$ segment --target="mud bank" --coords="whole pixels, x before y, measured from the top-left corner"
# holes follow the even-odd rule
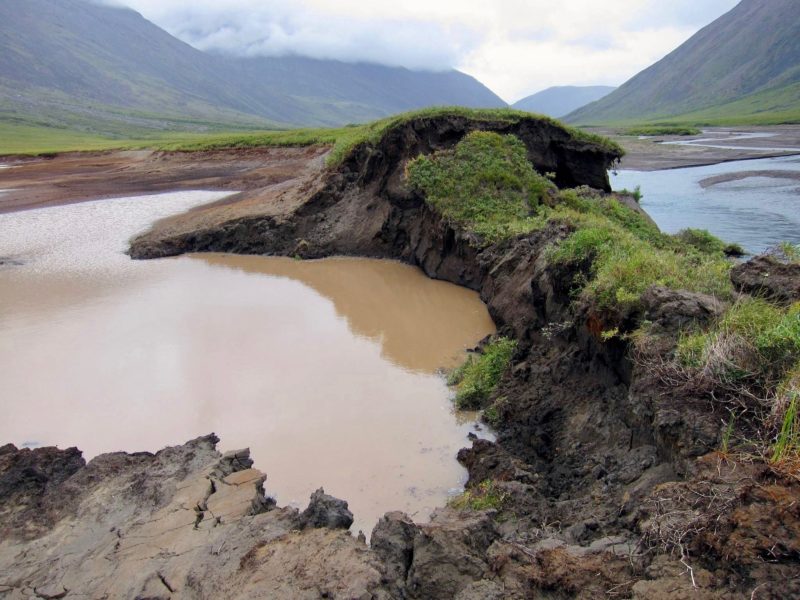
[[[710,165],[728,162],[795,155],[800,144],[800,126],[795,125],[728,127],[704,127],[702,133],[694,136],[678,136],[670,135],[646,137],[623,135],[612,129],[598,128],[593,130],[614,140],[625,149],[626,154],[619,167],[626,170],[649,171]]]
[[[13,189],[14,193],[0,198],[0,213],[100,199],[186,190],[229,191],[247,193],[253,191],[250,202],[256,202],[265,191],[311,173],[319,173],[324,166],[323,156],[328,149],[319,147],[275,148],[233,149],[190,153],[142,151],[123,151],[68,153],[47,157],[15,159],[0,176],[0,189]],[[239,210],[246,210],[245,205],[239,203]]]
[[[388,133],[379,144],[360,146],[343,166],[304,186],[285,191],[296,208],[229,220],[220,219],[217,225],[194,229],[193,215],[161,223],[131,243],[131,256],[145,258],[206,250],[316,257],[343,254],[398,258],[421,267],[428,275],[479,290],[501,332],[518,340],[518,349],[496,395],[498,442],[477,441],[458,455],[470,473],[470,489],[489,484],[499,500],[492,510],[440,509],[429,524],[415,524],[402,514],[387,514],[371,535],[371,549],[357,548],[377,579],[364,578],[364,595],[317,586],[311,591],[295,587],[285,597],[502,598],[777,598],[800,594],[797,579],[800,525],[797,482],[757,465],[731,465],[713,450],[719,447],[723,418],[698,391],[668,385],[657,373],[632,360],[629,344],[620,337],[602,338],[603,330],[629,331],[646,318],[668,338],[690,322],[709,320],[721,309],[713,297],[655,287],[646,292],[641,311],[613,315],[576,302],[570,290],[590,265],[557,266],[548,260],[546,248],[570,234],[568,225],[554,225],[507,242],[481,248],[469,233],[453,228],[404,185],[404,163],[418,154],[454,145],[472,124],[448,118],[408,123]],[[608,190],[605,172],[618,156],[600,146],[578,140],[533,119],[516,132],[528,147],[530,160],[541,170],[553,171],[562,186],[585,184]],[[256,558],[282,556],[298,533],[257,541],[252,532]],[[254,577],[267,586],[283,581],[256,560]],[[239,582],[250,576],[221,569],[207,580]],[[302,538],[326,557],[337,545],[318,539]],[[312,560],[308,568],[322,583],[330,580],[315,570],[336,562]],[[197,579],[185,575],[169,582],[184,589]],[[242,563],[243,545],[236,545],[229,564]],[[357,541],[345,540],[337,550],[346,555]],[[249,589],[241,595],[254,598],[262,592]]]

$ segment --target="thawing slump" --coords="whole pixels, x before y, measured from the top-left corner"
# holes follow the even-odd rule
[[[303,505],[316,487],[348,500],[356,518],[355,527],[369,530],[383,512],[398,508],[421,519],[461,486],[465,474],[454,458],[475,423],[467,416],[454,413],[440,369],[461,361],[466,350],[495,329],[476,293],[425,277],[419,270],[396,262],[355,259],[313,261],[214,254],[144,262],[132,262],[123,254],[130,236],[159,217],[219,198],[219,194],[183,193],[79,204],[1,215],[0,268],[0,380],[6,417],[0,423],[0,441],[24,445],[80,446],[89,457],[107,451],[155,450],[214,430],[222,439],[222,449],[250,446],[258,468],[268,474],[266,488],[283,504]]]

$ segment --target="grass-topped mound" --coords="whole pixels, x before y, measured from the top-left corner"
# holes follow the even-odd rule
[[[572,282],[575,300],[608,321],[609,329],[602,338],[621,337],[641,347],[664,333],[650,331],[645,315],[644,293],[653,286],[711,295],[727,306],[716,320],[703,324],[690,322],[682,332],[670,331],[671,342],[651,345],[658,350],[647,370],[666,373],[676,394],[708,399],[713,405],[730,410],[736,426],[729,429],[737,435],[746,435],[759,454],[773,461],[800,460],[800,303],[784,305],[759,298],[736,296],[731,278],[732,261],[727,257],[743,250],[725,243],[704,230],[688,229],[671,236],[660,232],[632,198],[581,188],[559,190],[546,174],[538,173],[528,159],[525,145],[513,135],[474,130],[454,146],[412,159],[406,169],[408,184],[455,229],[471,233],[470,244],[486,250],[551,225],[567,226],[568,235],[552,243],[544,252],[551,264],[568,267],[562,272],[577,274]],[[495,399],[497,385],[506,372],[515,348],[514,341],[499,337],[452,374],[450,383],[456,386],[456,404],[461,408],[484,408],[486,420],[496,422],[503,399]],[[796,248],[787,245],[780,252],[787,264],[797,260]],[[625,322],[626,332],[613,326]]]
[[[424,195],[428,203],[455,226],[476,234],[480,245],[487,245],[540,229],[553,222],[564,222],[574,231],[561,245],[552,247],[550,257],[558,263],[581,263],[591,259],[590,273],[577,291],[601,308],[627,308],[636,303],[651,284],[728,296],[732,293],[728,275],[730,264],[724,257],[725,244],[706,232],[692,231],[673,236],[663,234],[643,214],[620,203],[617,199],[584,189],[558,190],[546,176],[536,172],[526,157],[525,146],[515,136],[486,132],[472,132],[453,148],[417,158],[409,163],[407,173],[409,184]]]
[[[190,141],[179,140],[175,143],[165,143],[158,145],[158,149],[178,151],[196,151],[231,148],[247,148],[279,146],[326,145],[333,146],[328,158],[328,165],[334,167],[343,163],[358,147],[365,145],[376,146],[387,133],[414,121],[449,118],[465,118],[473,122],[477,128],[483,124],[517,124],[524,120],[534,119],[560,128],[575,140],[593,144],[621,156],[624,152],[620,146],[606,138],[565,125],[550,117],[509,109],[472,109],[460,107],[436,107],[403,113],[367,124],[331,129],[308,129],[211,136]]]

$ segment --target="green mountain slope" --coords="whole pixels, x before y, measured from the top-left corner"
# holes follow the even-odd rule
[[[596,101],[617,89],[609,86],[557,86],[546,89],[522,99],[511,106],[516,109],[547,115],[557,118],[565,115],[589,103]]]
[[[267,127],[279,125],[331,125],[365,121],[403,110],[433,105],[452,104],[477,107],[498,107],[506,104],[479,82],[461,72],[425,73],[389,67],[297,58],[240,59],[207,54],[181,42],[131,10],[99,5],[85,0],[0,0],[0,120],[21,124],[59,126],[123,135],[128,129],[205,128],[211,123],[224,123],[231,127]]]
[[[611,94],[566,116],[569,122],[584,124],[599,124],[654,120],[703,120],[703,115],[722,121],[766,120],[769,112],[775,111],[800,117],[800,103],[791,90],[800,80],[800,3],[796,0],[743,0],[735,8],[703,29],[663,59],[637,75]]]

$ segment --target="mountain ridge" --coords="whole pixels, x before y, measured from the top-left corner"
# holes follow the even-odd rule
[[[1,2],[0,10],[0,119],[27,123],[39,118],[51,125],[90,127],[94,111],[110,123],[141,120],[158,129],[158,119],[141,115],[168,116],[175,122],[181,119],[226,123],[243,127],[326,126],[368,121],[397,112],[428,106],[449,104],[490,108],[507,106],[502,100],[477,80],[457,71],[425,72],[365,63],[347,63],[298,57],[238,58],[201,52],[167,33],[131,9],[101,5],[82,0],[27,0],[23,3]]]
[[[760,101],[752,107],[720,111],[719,119],[740,117],[744,114],[756,115],[769,111],[796,110],[800,117],[800,93],[784,98],[780,92],[800,82],[800,13],[796,0],[743,0],[733,9],[702,29],[671,53],[635,76],[611,94],[566,116],[568,122],[588,125],[640,120],[672,119],[736,103],[760,93]]]

